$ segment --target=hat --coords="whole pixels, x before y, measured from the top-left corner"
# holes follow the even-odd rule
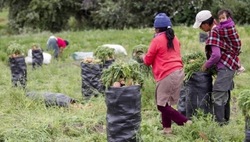
[[[155,16],[154,24],[154,28],[160,28],[169,27],[170,26],[171,28],[172,25],[169,17],[164,13],[160,13]]]
[[[212,18],[212,15],[210,11],[208,10],[204,10],[200,11],[199,13],[197,13],[195,22],[193,26],[193,28],[199,28],[202,22],[210,18],[211,16]]]

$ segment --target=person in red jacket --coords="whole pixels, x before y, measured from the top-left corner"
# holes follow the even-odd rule
[[[69,42],[66,40],[59,37],[51,36],[50,36],[47,42],[47,46],[48,50],[54,50],[54,58],[55,58],[57,59],[59,55],[63,53],[63,51],[66,47],[67,45],[68,47]]]
[[[154,22],[155,36],[152,40],[148,50],[146,54],[141,56],[141,58],[146,66],[150,66],[151,64],[155,82],[156,80],[156,88],[155,93],[157,108],[161,112],[163,131],[166,134],[172,134],[171,123],[172,121],[179,125],[183,125],[186,123],[191,123],[192,121],[187,119],[186,117],[172,107],[172,105],[176,105],[178,101],[181,87],[184,77],[183,63],[182,60],[180,47],[180,43],[177,37],[175,36],[170,19],[165,13],[160,13],[156,15]]]

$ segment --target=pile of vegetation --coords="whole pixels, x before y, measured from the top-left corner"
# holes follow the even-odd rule
[[[134,47],[133,46],[132,54],[132,58],[138,62],[140,63],[144,63],[143,62],[140,57],[142,55],[146,53],[148,49],[148,46],[146,45],[141,44],[139,45],[138,45]]]
[[[185,80],[189,80],[189,79],[195,71],[196,72],[201,71],[201,68],[204,63],[206,60],[206,58],[203,53],[199,52],[193,52],[195,53],[188,54],[184,56],[183,57],[182,59],[184,64]]]
[[[111,48],[103,47],[104,46],[101,46],[97,47],[97,48],[94,52],[94,56],[104,62],[109,60],[113,60],[114,59],[115,49]]]
[[[7,48],[7,52],[10,57],[15,57],[23,55],[23,54],[25,51],[23,46],[15,42],[11,42],[9,46]]]
[[[246,116],[250,117],[250,90],[245,90],[241,92],[240,93],[238,99],[238,104],[243,113],[244,116]]]
[[[143,76],[141,72],[140,71],[140,66],[137,62],[131,61],[127,63],[123,62],[116,62],[112,64],[109,68],[104,70],[101,77],[101,80],[106,89],[114,85],[114,83],[118,82],[122,85],[121,86],[142,85],[143,83]]]
[[[88,57],[84,58],[81,62],[91,64],[100,64],[103,62],[99,59],[98,59],[90,57]]]

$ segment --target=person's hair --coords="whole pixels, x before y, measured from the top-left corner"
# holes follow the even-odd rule
[[[64,40],[64,41],[66,45],[66,46],[70,43],[66,40]]]
[[[159,32],[165,32],[166,37],[168,41],[167,44],[167,48],[170,49],[174,49],[174,47],[173,40],[175,36],[174,31],[172,28],[168,28],[167,27],[163,28],[159,28],[159,30],[158,28]]]
[[[210,26],[214,23],[214,19],[215,18],[211,17],[210,18],[202,22],[201,25],[204,24],[208,24]]]
[[[225,13],[226,17],[228,18],[232,18],[233,20],[232,15],[232,11],[228,9],[221,9],[223,10],[219,10],[217,14],[218,17],[224,13]]]

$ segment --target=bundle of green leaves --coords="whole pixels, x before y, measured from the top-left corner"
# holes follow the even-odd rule
[[[244,116],[249,117],[250,117],[250,90],[245,90],[241,91],[238,97],[238,105],[239,107],[242,111]]]
[[[98,46],[94,52],[94,56],[99,59],[103,61],[104,63],[106,60],[110,60],[114,59],[115,51],[115,49],[111,48],[104,47],[102,46]]]
[[[17,55],[20,55],[24,53],[24,47],[21,45],[15,42],[11,42],[7,48],[7,53],[10,55],[15,55],[13,54]]]
[[[195,53],[191,53],[184,56],[182,58],[184,65],[185,79],[183,80],[189,80],[189,79],[195,71],[196,72],[201,71],[201,68],[204,63],[206,60],[206,59],[205,55],[201,52],[193,52]]]
[[[127,63],[125,62],[115,62],[107,69],[103,70],[102,77],[101,75],[101,80],[103,84],[106,88],[108,88],[114,84],[115,82],[119,82],[123,81],[125,86],[138,85],[142,85],[143,83],[143,75],[140,71],[140,64],[134,61],[131,61]]]
[[[140,57],[141,55],[146,53],[148,49],[148,46],[146,45],[140,44],[134,47],[133,48],[132,54],[132,58],[138,62],[141,63],[143,62]]]

